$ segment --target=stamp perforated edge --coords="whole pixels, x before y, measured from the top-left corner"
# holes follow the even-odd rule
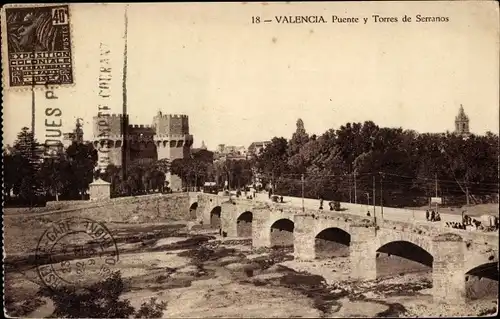
[[[2,96],[6,91],[13,92],[31,92],[31,90],[42,91],[49,89],[74,88],[77,80],[77,73],[75,67],[75,58],[74,33],[74,27],[72,21],[72,12],[74,9],[74,4],[68,3],[44,3],[40,4],[7,4],[1,7],[0,12],[0,24],[1,33],[0,38],[1,44],[2,82]],[[71,60],[73,83],[71,84],[52,84],[44,86],[43,85],[27,86],[16,86],[14,87],[10,86],[8,66],[8,51],[7,42],[3,43],[7,40],[6,9],[15,8],[26,8],[49,7],[60,6],[62,5],[68,5],[68,17],[70,28],[69,32],[71,41]],[[4,101],[2,97],[2,109],[4,106]]]

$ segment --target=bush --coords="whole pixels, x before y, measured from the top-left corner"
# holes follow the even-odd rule
[[[156,318],[161,317],[163,312],[166,308],[166,302],[157,303],[156,298],[152,298],[148,303],[143,303],[138,311],[132,307],[129,300],[119,300],[120,296],[124,291],[125,286],[123,280],[119,271],[104,281],[96,283],[86,288],[65,287],[48,289],[50,288],[45,287],[40,290],[39,294],[49,298],[53,301],[55,309],[51,317],[82,318],[128,318],[132,316],[136,318]]]
[[[144,302],[141,306],[137,312],[134,317],[137,318],[161,318],[163,314],[163,312],[166,308],[166,302],[163,301],[159,303],[156,302],[156,298],[152,297],[149,301],[150,302]]]

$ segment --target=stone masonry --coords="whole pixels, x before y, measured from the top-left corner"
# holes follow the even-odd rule
[[[396,242],[407,242],[419,247],[432,256],[433,280],[433,293],[435,300],[450,303],[461,303],[465,301],[465,277],[469,271],[482,265],[498,261],[498,233],[487,233],[473,232],[441,227],[427,223],[381,220],[347,212],[336,212],[313,210],[284,206],[277,203],[265,203],[243,199],[237,199],[208,194],[198,194],[196,198],[198,202],[197,217],[205,224],[210,224],[210,217],[215,210],[220,213],[220,231],[229,237],[238,237],[242,227],[252,229],[252,244],[253,248],[273,246],[280,243],[285,237],[273,234],[280,229],[275,225],[293,222],[293,234],[294,258],[302,260],[312,260],[316,258],[315,245],[316,236],[325,229],[333,228],[342,230],[350,235],[349,252],[351,264],[351,276],[363,280],[371,280],[377,277],[376,262],[377,250]],[[246,218],[244,226],[241,226],[242,216]],[[357,209],[354,205],[347,210]]]

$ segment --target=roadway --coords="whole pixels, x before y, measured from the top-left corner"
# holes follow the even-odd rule
[[[385,208],[382,216],[380,205],[375,207],[375,215],[373,213],[373,206],[364,205],[361,209],[346,209],[345,212],[353,215],[366,216],[368,210],[372,216],[376,216],[378,219],[415,223],[415,222],[428,224],[429,226],[433,225],[445,227],[445,222],[462,222],[461,215],[440,213],[441,221],[439,222],[431,222],[426,220],[425,211],[417,209],[412,210],[410,209],[401,209],[401,211],[394,211],[394,208]],[[283,206],[302,207],[302,198],[296,197],[284,196]],[[320,206],[320,200],[318,199],[304,198],[304,209],[318,209]],[[267,193],[260,192],[262,193],[256,193],[255,200],[261,202],[271,202]],[[323,201],[323,209],[325,212],[329,212],[329,201]],[[341,208],[346,208],[344,204],[350,204],[348,203],[341,203]],[[248,192],[248,196],[252,193]],[[244,194],[242,194],[242,195],[244,199]]]

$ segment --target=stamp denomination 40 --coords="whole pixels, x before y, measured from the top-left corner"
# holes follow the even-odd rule
[[[41,85],[48,83],[59,85],[74,83],[71,39],[69,5],[58,5],[57,6],[5,7],[6,32],[7,50],[9,81],[10,87],[19,87]]]
[[[39,240],[36,251],[37,269],[39,277],[45,285],[51,288],[57,288],[63,285],[80,285],[89,280],[98,280],[105,279],[113,273],[113,268],[118,264],[119,254],[116,243],[110,232],[102,223],[84,218],[68,218],[55,223],[45,231]]]

